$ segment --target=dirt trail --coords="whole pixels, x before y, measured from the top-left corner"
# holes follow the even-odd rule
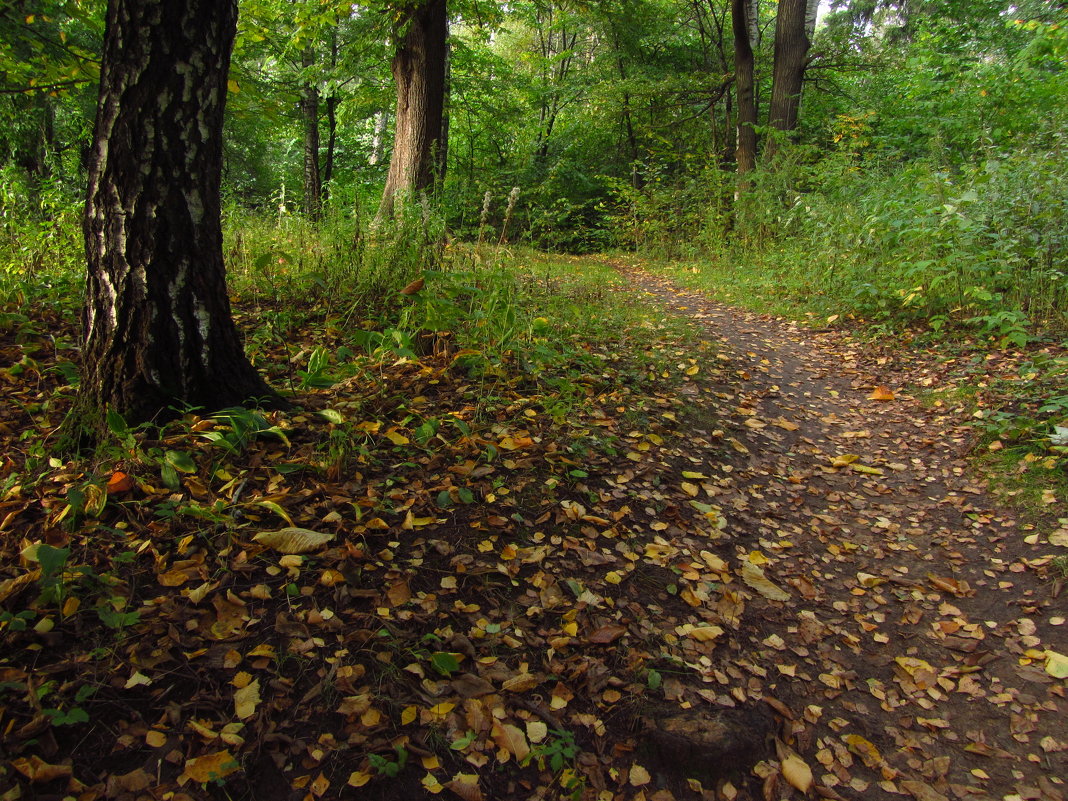
[[[633,285],[677,313],[689,316],[725,345],[733,380],[720,388],[715,431],[695,430],[695,442],[709,437],[731,442],[731,465],[705,465],[719,476],[716,502],[727,512],[729,533],[741,538],[771,579],[791,594],[785,603],[763,600],[739,633],[751,641],[731,658],[745,664],[755,683],[784,707],[783,737],[816,774],[814,791],[825,797],[947,799],[1068,799],[1068,710],[1064,682],[1047,675],[1041,651],[1068,652],[1063,597],[1045,569],[1057,548],[1001,510],[970,474],[964,459],[970,432],[911,397],[905,386],[912,355],[906,352],[875,360],[838,332],[813,332],[773,317],[744,312],[680,290],[663,279],[635,269],[621,268]],[[764,797],[783,798],[791,791],[778,771],[768,771]],[[893,400],[869,399],[878,385],[890,385]]]

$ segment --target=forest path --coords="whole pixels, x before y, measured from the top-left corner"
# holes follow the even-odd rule
[[[925,366],[911,353],[872,355],[841,332],[811,330],[783,320],[726,306],[635,267],[619,265],[632,287],[694,322],[725,347],[729,378],[717,391],[719,408],[694,410],[694,440],[721,439],[727,463],[703,466],[717,481],[703,486],[725,512],[738,555],[763,565],[767,577],[789,593],[789,600],[751,605],[737,635],[750,643],[728,656],[750,672],[750,696],[759,684],[783,716],[782,737],[813,770],[816,793],[829,798],[1004,799],[1068,799],[1068,711],[1064,683],[1046,672],[1044,651],[1068,652],[1061,584],[1044,571],[1057,547],[1001,509],[972,475],[964,458],[972,434],[951,416],[923,403],[902,387],[922,377]],[[765,798],[787,797],[786,777],[770,769],[764,788]]]

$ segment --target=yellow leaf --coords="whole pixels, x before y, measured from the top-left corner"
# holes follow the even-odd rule
[[[1068,657],[1052,650],[1045,651],[1045,669],[1047,673],[1055,678],[1062,679],[1068,678]]]
[[[348,785],[354,787],[360,787],[366,785],[371,780],[372,776],[370,773],[359,771],[355,771],[350,774],[347,783]]]
[[[609,583],[615,585],[620,584],[622,580],[622,576],[616,571],[609,571],[605,576],[605,580]]]
[[[529,741],[533,743],[538,743],[545,739],[548,733],[547,725],[541,721],[528,721],[526,725],[526,733]]]
[[[891,401],[895,399],[894,393],[885,385],[878,385],[868,397],[869,400],[882,401]]]
[[[866,765],[871,768],[878,767],[882,761],[882,757],[876,747],[869,741],[860,735],[856,734],[847,734],[842,738],[846,743],[850,751],[861,758]]]
[[[748,561],[755,565],[760,565],[760,566],[768,564],[770,560],[760,551],[754,551],[749,553],[748,557]]]
[[[696,497],[699,493],[699,488],[695,485],[691,483],[687,482],[682,482],[681,487],[686,494],[692,497]]]
[[[188,760],[185,764],[183,772],[179,779],[191,780],[199,784],[205,784],[225,777],[236,771],[240,766],[227,749],[217,752]]]
[[[430,707],[429,711],[432,716],[443,719],[455,707],[455,703],[443,702]]]
[[[444,788],[433,774],[428,773],[421,781],[424,789],[433,794],[440,794]]]
[[[864,465],[855,462],[852,466],[853,471],[871,475],[876,475],[880,476],[884,474],[883,470],[876,468]]]
[[[830,463],[832,467],[839,468],[844,467],[860,459],[859,455],[853,454],[841,454],[830,459]]]
[[[762,595],[770,600],[779,601],[786,601],[790,599],[790,595],[765,577],[763,570],[758,566],[750,561],[746,561],[741,564],[741,576],[745,584],[756,590]]]
[[[294,522],[287,512],[278,504],[272,501],[266,500],[261,500],[256,502],[258,505],[268,509],[284,519],[290,526],[294,526]]]
[[[240,87],[238,82],[233,79],[229,79],[227,83],[227,87],[229,92],[236,94],[240,92]]]
[[[147,745],[154,748],[160,747],[166,744],[167,740],[167,735],[158,730],[148,730],[145,736],[145,740]]]
[[[813,774],[808,765],[798,756],[792,754],[783,759],[781,766],[782,775],[791,786],[803,793],[807,793],[813,782]]]
[[[638,764],[631,765],[629,776],[629,782],[632,786],[639,787],[646,785],[651,781],[651,776],[646,768]]]
[[[418,707],[414,705],[406,706],[402,712],[400,720],[402,725],[407,725],[415,721],[418,715]]]
[[[728,566],[724,560],[718,556],[708,551],[701,551],[700,556],[708,566],[711,569],[718,572],[723,572],[727,570]]]
[[[255,714],[256,709],[261,701],[259,680],[257,679],[246,686],[236,691],[234,695],[235,711],[236,715],[239,719],[244,720]]]
[[[124,689],[130,689],[136,686],[143,685],[147,686],[151,685],[152,681],[150,678],[139,671],[135,671],[127,681],[124,686]]]
[[[690,471],[682,471],[682,478],[701,480],[707,480],[708,476],[704,474],[696,472]]]
[[[386,438],[390,440],[395,445],[400,446],[408,444],[410,442],[409,438],[397,432],[395,428],[392,428],[385,433]]]
[[[688,632],[688,636],[700,642],[709,642],[713,641],[724,633],[723,629],[716,625],[707,625],[695,627]]]
[[[259,533],[252,538],[269,548],[288,555],[307,553],[318,549],[334,538],[334,534],[318,532],[307,529],[295,527],[289,527],[275,531]]]

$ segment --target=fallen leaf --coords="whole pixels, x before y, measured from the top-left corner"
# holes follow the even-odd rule
[[[721,627],[714,625],[706,625],[704,626],[698,626],[691,629],[687,632],[687,636],[700,642],[709,642],[713,641],[725,632]]]
[[[483,801],[484,797],[478,783],[478,776],[471,774],[467,774],[457,773],[450,781],[445,783],[444,787],[448,789],[464,801]]]
[[[69,778],[72,774],[72,768],[68,765],[55,765],[46,762],[36,755],[32,755],[27,758],[22,757],[12,760],[11,765],[33,783],[47,783],[60,778]]]
[[[190,780],[200,784],[205,784],[225,777],[238,770],[240,766],[228,749],[188,760],[179,779],[180,784]]]
[[[946,796],[938,792],[928,783],[910,780],[902,780],[900,783],[901,787],[911,794],[918,801],[950,801]]]
[[[629,776],[629,783],[635,787],[640,787],[648,784],[651,780],[651,776],[646,768],[638,764],[631,765]]]
[[[859,460],[859,455],[853,454],[841,454],[830,458],[830,463],[832,467],[839,468],[847,466]]]
[[[297,527],[287,527],[275,531],[261,532],[255,535],[253,539],[269,548],[288,555],[307,553],[318,549],[334,538],[334,533],[324,533]]]
[[[597,644],[608,644],[613,642],[618,639],[627,632],[627,627],[619,624],[607,624],[599,628],[588,636],[587,640],[592,643]]]
[[[781,767],[782,775],[791,786],[803,793],[807,793],[813,782],[813,774],[808,764],[794,753],[782,760]]]
[[[881,401],[885,402],[895,400],[895,395],[886,385],[878,385],[868,397],[869,400]]]
[[[126,473],[119,471],[115,471],[108,480],[106,490],[108,495],[119,494],[132,490],[136,484],[135,479]]]
[[[850,751],[861,758],[866,765],[871,768],[876,768],[882,763],[882,759],[881,755],[877,749],[872,743],[862,736],[858,734],[847,734],[842,737]]]
[[[756,590],[762,595],[770,600],[777,601],[788,601],[791,595],[767,579],[762,569],[750,561],[744,561],[741,566],[741,576],[745,584]]]
[[[244,720],[254,715],[257,708],[261,701],[259,680],[255,679],[243,688],[237,690],[234,694],[235,711],[236,715],[239,719]]]
[[[1055,678],[1062,679],[1068,678],[1068,657],[1052,650],[1045,651],[1045,669],[1047,673]]]
[[[491,731],[491,738],[500,750],[515,757],[520,763],[529,754],[530,749],[523,731],[511,724],[503,724],[494,719]]]

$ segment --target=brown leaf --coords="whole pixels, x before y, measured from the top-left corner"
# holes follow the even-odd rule
[[[902,780],[900,783],[901,787],[911,794],[918,801],[949,801],[948,797],[933,789],[930,784],[923,782],[908,780]]]
[[[605,624],[588,636],[587,640],[591,643],[598,644],[608,644],[613,642],[618,639],[627,632],[627,627],[620,624]]]
[[[451,684],[454,690],[460,695],[466,698],[475,698],[494,693],[495,689],[492,683],[481,677],[470,673],[464,673],[452,680]]]
[[[503,724],[494,719],[491,731],[491,738],[498,748],[512,755],[520,762],[529,755],[530,749],[523,731],[511,724]]]
[[[413,295],[424,287],[425,283],[425,278],[420,277],[407,284],[404,288],[400,290],[400,294],[408,296]]]
[[[407,582],[402,579],[393,584],[389,589],[386,594],[392,606],[396,607],[405,604],[411,597],[411,592]]]
[[[11,765],[33,783],[46,783],[61,778],[69,778],[72,774],[72,768],[68,765],[54,765],[46,762],[36,755],[32,755],[27,758],[19,758],[12,760]]]
[[[478,783],[478,776],[471,774],[465,774],[459,773],[451,780],[443,785],[464,801],[483,801],[484,797]]]

